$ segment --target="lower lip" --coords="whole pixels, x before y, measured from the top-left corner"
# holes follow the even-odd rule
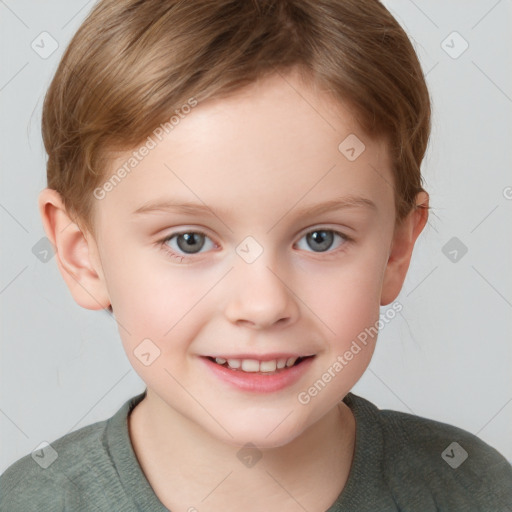
[[[225,382],[241,390],[260,393],[269,393],[278,391],[294,384],[307,372],[313,361],[314,356],[306,359],[296,366],[281,370],[277,373],[266,375],[262,373],[250,372],[246,372],[239,370],[233,370],[222,366],[212,361],[206,357],[200,357],[216,376]]]

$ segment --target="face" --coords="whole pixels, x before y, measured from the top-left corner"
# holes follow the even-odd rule
[[[395,218],[391,171],[385,144],[365,137],[346,108],[331,101],[328,96],[301,83],[295,75],[270,77],[229,98],[199,103],[180,123],[152,148],[129,174],[95,202],[97,256],[123,344],[131,364],[148,387],[148,398],[156,415],[172,417],[177,414],[226,443],[240,445],[250,441],[262,448],[285,445],[328,413],[352,388],[370,363],[376,338],[360,342],[350,361],[344,355],[363,332],[378,321],[383,281],[392,241]],[[207,358],[268,360],[262,367],[244,362],[244,369],[273,369],[274,360],[313,356],[288,369],[269,374],[225,368]],[[131,151],[119,157],[108,177],[133,155]],[[366,146],[362,154],[352,138],[341,144],[352,133]],[[314,392],[307,391],[320,379],[325,383]]]

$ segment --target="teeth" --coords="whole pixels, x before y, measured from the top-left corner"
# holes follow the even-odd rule
[[[276,370],[277,366],[277,362],[276,360],[272,360],[270,361],[263,361],[259,364],[261,373],[262,372],[273,372]]]
[[[258,360],[243,359],[241,363],[242,370],[246,372],[258,372],[260,368],[260,364]]]
[[[291,357],[287,359],[286,365],[287,367],[291,367],[296,361],[299,358],[295,357]]]
[[[220,357],[215,358],[216,363],[223,365],[227,362],[228,367],[232,369],[240,369],[246,372],[257,372],[270,373],[286,367],[292,367],[299,357],[291,357],[287,359],[283,358],[275,360],[265,361],[261,361],[250,359],[245,359],[241,360],[237,359],[227,359]]]

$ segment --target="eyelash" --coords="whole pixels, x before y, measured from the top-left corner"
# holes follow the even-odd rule
[[[210,239],[206,233],[200,231],[188,230],[181,231],[172,233],[159,242],[162,248],[167,254],[173,258],[178,259],[180,263],[186,260],[192,259],[202,253],[188,254],[178,254],[167,245],[167,242],[174,238],[184,234],[196,234],[201,235],[208,239]],[[329,250],[317,252],[313,251],[306,251],[315,254],[325,254],[329,256],[336,254],[346,249],[347,244],[353,242],[353,238],[350,237],[341,232],[331,229],[319,227],[306,232],[299,240],[303,240],[306,236],[315,232],[329,232],[342,238],[343,240],[341,246],[333,250]]]

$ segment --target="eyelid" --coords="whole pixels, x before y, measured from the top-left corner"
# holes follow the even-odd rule
[[[346,226],[333,225],[328,223],[323,224],[321,223],[317,223],[311,225],[306,228],[302,229],[293,237],[299,239],[308,234],[315,231],[331,231],[339,234],[348,240],[353,238],[346,233],[355,230]]]

